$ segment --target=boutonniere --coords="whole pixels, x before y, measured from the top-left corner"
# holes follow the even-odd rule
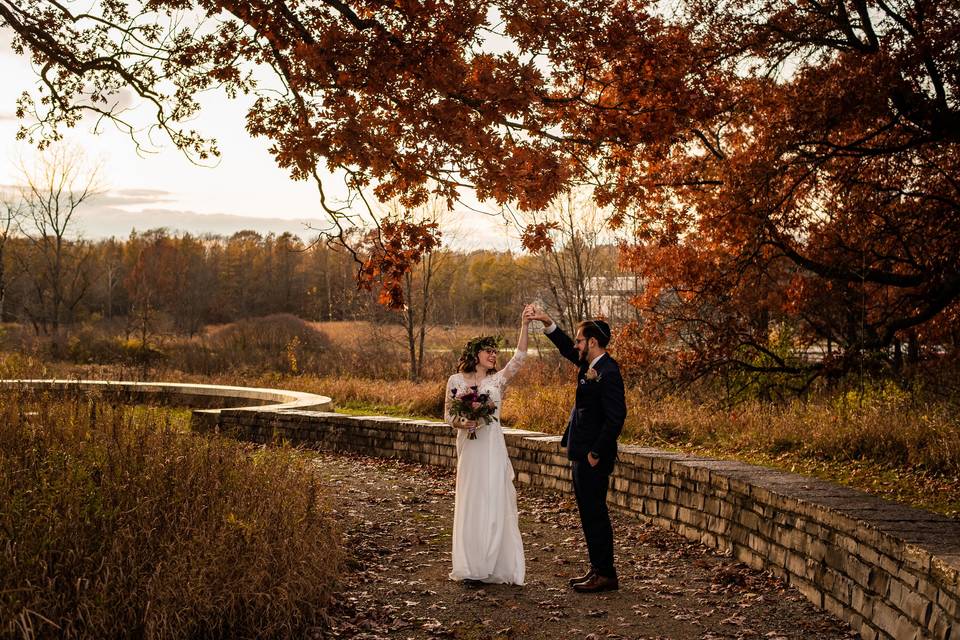
[[[601,379],[601,375],[592,367],[587,370],[583,378],[587,381],[598,381]]]

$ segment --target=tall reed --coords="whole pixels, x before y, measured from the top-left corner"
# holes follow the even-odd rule
[[[21,638],[300,638],[309,628],[323,623],[343,557],[333,516],[324,502],[318,478],[308,459],[292,449],[247,446],[219,437],[200,437],[177,431],[164,410],[134,410],[89,397],[54,399],[4,391],[0,405],[0,635]]]

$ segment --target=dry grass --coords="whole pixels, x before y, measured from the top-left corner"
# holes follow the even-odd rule
[[[732,451],[762,452],[774,456],[790,454],[799,458],[827,460],[868,460],[892,467],[920,470],[939,475],[960,476],[960,423],[953,408],[948,403],[915,405],[906,395],[880,392],[821,397],[779,405],[756,402],[745,403],[729,412],[694,403],[689,398],[675,397],[646,402],[635,393],[631,398],[631,418],[626,433],[631,440],[677,445],[705,446]]]
[[[244,446],[230,440],[192,436],[179,431],[169,412],[153,409],[117,407],[89,397],[55,400],[6,392],[0,399],[0,572],[0,636],[26,638],[214,638],[301,637],[309,627],[322,623],[342,557],[333,520],[320,499],[316,478],[306,459],[291,449]]]
[[[370,341],[378,341],[405,347],[406,337],[403,327],[398,324],[376,323],[364,321],[332,321],[330,322],[314,322],[310,325],[327,335],[335,343],[351,346]],[[427,341],[431,349],[449,349],[458,351],[471,338],[477,335],[504,335],[511,340],[517,331],[515,327],[503,328],[475,325],[457,325],[430,327],[427,336]]]
[[[446,380],[442,381],[417,383],[406,380],[387,380],[368,378],[321,376],[310,376],[288,377],[264,376],[252,381],[247,378],[246,383],[258,386],[277,387],[326,395],[333,398],[338,410],[357,411],[395,415],[438,418],[442,416],[445,384]],[[231,385],[237,381],[230,380]]]
[[[627,389],[628,415],[621,441],[750,462],[825,478],[896,500],[955,516],[960,515],[960,421],[953,405],[946,401],[924,403],[888,384],[858,393],[837,393],[781,405],[747,401],[731,412],[685,395],[661,397],[640,388]],[[261,384],[293,387],[332,396],[338,405],[352,411],[438,418],[442,415],[442,379],[424,383],[394,382],[362,378],[305,377],[259,380]],[[572,369],[554,357],[534,358],[514,380],[505,400],[502,415],[506,426],[557,434],[563,431],[573,400]]]
[[[936,389],[943,397],[927,393],[905,393],[892,384],[870,386],[858,391],[830,390],[806,400],[780,404],[746,401],[733,410],[723,409],[709,390],[666,397],[639,386],[628,391],[629,414],[622,441],[739,459],[821,475],[868,490],[890,494],[895,485],[918,491],[896,496],[949,514],[960,512],[960,425],[956,387],[942,384],[951,377],[944,373]],[[355,322],[305,323],[311,331],[323,333],[329,348],[309,355],[300,375],[290,375],[289,368],[265,364],[256,367],[257,355],[242,359],[250,365],[219,368],[215,376],[190,375],[175,367],[155,370],[152,377],[159,379],[284,387],[306,390],[332,396],[339,406],[347,411],[441,417],[443,381],[455,369],[457,352],[468,337],[482,333],[512,334],[513,329],[493,330],[481,327],[436,328],[429,334],[425,383],[408,383],[402,328],[396,325]],[[573,400],[573,371],[542,338],[544,357],[533,357],[514,382],[502,409],[505,425],[551,433],[561,432]],[[130,377],[136,370],[101,365],[53,364],[40,354],[11,356],[17,366],[0,366],[0,373],[19,368],[35,375],[86,376],[103,378]],[[227,363],[234,348],[224,346],[217,357]],[[265,359],[278,349],[279,342],[259,355]],[[232,330],[230,324],[217,331]]]
[[[628,415],[621,441],[676,449],[709,450],[715,455],[738,456],[767,461],[785,460],[790,465],[820,461],[869,463],[884,469],[898,469],[939,478],[960,479],[960,415],[950,400],[922,401],[890,384],[867,388],[862,392],[832,393],[784,404],[744,402],[731,411],[687,395],[661,396],[635,386],[627,391]],[[261,377],[255,383],[266,386],[283,386],[329,395],[342,407],[395,414],[441,417],[445,374],[423,383],[350,376]],[[553,354],[532,358],[511,385],[501,414],[505,425],[549,433],[561,433],[573,402],[573,369]],[[244,381],[227,378],[232,384]]]
[[[288,314],[278,314],[207,327],[195,337],[159,333],[150,336],[146,349],[137,338],[124,334],[122,322],[104,320],[71,328],[70,333],[55,337],[36,336],[20,325],[0,325],[0,345],[10,357],[31,354],[37,363],[68,377],[78,377],[88,371],[102,372],[106,366],[126,379],[141,379],[146,366],[149,378],[173,380],[186,376],[250,378],[266,373],[331,377],[349,376],[387,380],[402,380],[409,377],[409,353],[404,328],[397,324],[359,321],[343,322],[308,322]],[[482,333],[513,335],[515,328],[498,329],[475,326],[432,327],[428,332],[422,379],[443,379],[455,366],[460,350],[469,338]]]

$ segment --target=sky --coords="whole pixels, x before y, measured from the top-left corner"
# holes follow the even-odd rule
[[[108,124],[95,134],[91,118],[66,133],[69,143],[83,149],[86,158],[100,165],[105,193],[77,212],[79,234],[91,239],[113,235],[124,238],[131,229],[143,230],[165,227],[198,233],[210,232],[228,234],[245,228],[280,233],[287,230],[308,237],[314,235],[306,225],[318,228],[325,226],[316,186],[312,183],[292,181],[286,172],[277,167],[268,151],[269,140],[251,138],[244,129],[246,106],[253,99],[249,97],[230,100],[221,94],[210,94],[202,98],[203,110],[190,126],[217,140],[221,155],[215,166],[198,167],[163,139],[157,153],[144,157],[138,154],[129,137]],[[36,86],[37,80],[28,60],[12,52],[10,31],[0,29],[0,178],[0,185],[20,185],[18,163],[30,163],[38,151],[27,143],[14,139],[21,122],[15,117],[16,101],[21,93]],[[444,237],[449,245],[463,249],[480,248],[519,249],[517,233],[498,216],[480,214],[463,207],[448,216],[450,223]],[[342,181],[332,175],[323,181],[328,194],[343,194]],[[473,207],[493,210],[474,202]]]

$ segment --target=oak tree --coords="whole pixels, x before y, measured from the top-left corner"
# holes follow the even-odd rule
[[[611,226],[637,230],[623,250],[623,265],[647,279],[643,325],[636,334],[655,358],[665,353],[694,372],[734,366],[793,373],[807,380],[862,363],[866,353],[880,358],[898,341],[954,335],[960,284],[960,233],[957,154],[960,8],[955,0],[826,0],[800,3],[784,0],[678,0],[673,7],[644,0],[447,1],[306,0],[101,2],[84,12],[63,1],[0,1],[0,24],[15,31],[14,47],[34,58],[44,93],[20,101],[20,115],[32,117],[22,133],[42,145],[89,111],[141,137],[116,98],[128,89],[155,109],[155,127],[165,131],[176,146],[202,160],[217,152],[215,143],[182,125],[198,110],[197,93],[216,87],[229,93],[259,92],[246,121],[250,134],[269,138],[276,161],[296,179],[313,179],[338,235],[343,236],[352,216],[326,196],[320,170],[340,171],[361,199],[368,193],[415,207],[433,193],[452,202],[468,186],[481,199],[535,211],[577,183],[589,183]],[[383,227],[379,248],[358,272],[362,282],[379,280],[385,303],[399,306],[402,276],[438,241],[432,229],[403,220]],[[836,345],[830,358],[785,358],[771,346],[771,327],[807,346]],[[546,249],[549,226],[528,228],[527,247]]]

